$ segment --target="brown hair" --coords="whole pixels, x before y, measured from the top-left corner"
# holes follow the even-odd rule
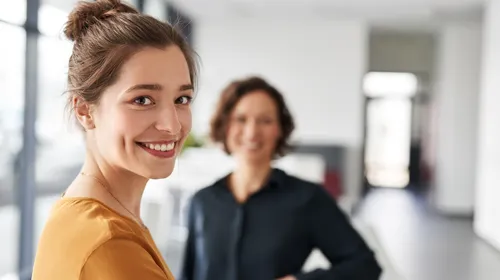
[[[223,90],[216,109],[211,121],[211,126],[210,137],[214,142],[223,144],[226,153],[230,153],[226,143],[227,129],[231,113],[241,98],[247,94],[257,91],[262,91],[268,94],[274,101],[277,107],[278,117],[281,130],[281,137],[276,145],[275,156],[284,156],[291,146],[288,143],[289,138],[295,127],[293,118],[284,100],[283,96],[278,90],[263,79],[258,77],[249,77],[249,78],[232,82]]]
[[[69,105],[71,105],[71,99],[76,95],[91,104],[98,103],[103,91],[117,80],[121,68],[125,61],[135,53],[146,47],[164,48],[170,46],[178,46],[183,53],[189,67],[191,83],[196,86],[197,71],[195,54],[182,35],[177,32],[173,26],[149,16],[141,14],[134,8],[123,3],[119,0],[98,0],[94,2],[80,1],[70,14],[64,29],[65,36],[74,42],[72,54],[69,60],[68,81]]]

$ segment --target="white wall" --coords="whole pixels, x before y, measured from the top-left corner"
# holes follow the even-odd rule
[[[198,22],[194,38],[195,47],[201,57],[202,65],[200,90],[196,102],[196,116],[195,130],[202,133],[207,131],[209,118],[214,110],[213,104],[217,99],[221,90],[230,80],[254,74],[261,75],[283,92],[297,123],[295,138],[304,142],[349,145],[359,146],[362,142],[362,122],[363,112],[361,88],[361,79],[366,70],[367,29],[364,24],[354,21],[283,21],[242,20],[238,21]]]
[[[202,20],[197,23],[194,39],[195,48],[201,57],[202,67],[199,95],[195,103],[194,132],[205,134],[208,130],[209,120],[221,90],[230,80],[256,74],[265,78],[283,92],[296,122],[296,130],[292,137],[300,143],[341,145],[346,148],[345,174],[344,183],[348,195],[358,197],[361,185],[361,151],[363,136],[363,96],[361,92],[361,80],[367,69],[367,56],[368,30],[366,25],[358,21],[314,20],[303,21],[293,20],[237,20],[225,21],[221,19],[217,21]]]
[[[476,189],[475,224],[475,229],[477,234],[490,242],[500,250],[500,205],[499,201],[500,195],[499,177],[500,173],[500,127],[499,123],[500,117],[500,11],[500,0],[491,0],[487,5],[484,22],[483,58],[481,88],[481,94],[479,104],[480,111],[479,118],[479,137],[477,145],[478,149],[478,155]]]
[[[436,126],[436,173],[433,200],[438,210],[451,214],[472,214],[474,205],[476,153],[476,147],[480,75],[481,53],[481,23],[447,23],[441,28],[438,43],[435,100],[437,113]]]

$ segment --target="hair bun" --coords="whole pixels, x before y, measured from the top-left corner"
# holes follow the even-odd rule
[[[98,0],[93,2],[79,1],[78,3],[69,15],[64,30],[66,37],[72,41],[76,41],[84,35],[90,26],[98,22],[121,13],[139,13],[135,8],[123,3],[119,0]]]

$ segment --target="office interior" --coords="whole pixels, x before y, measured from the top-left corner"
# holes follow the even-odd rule
[[[355,1],[329,0],[211,0],[137,0],[128,2],[142,12],[175,24],[200,56],[200,82],[193,108],[193,127],[190,140],[179,158],[172,177],[150,181],[144,194],[142,215],[172,271],[178,273],[187,232],[185,220],[187,205],[192,194],[230,171],[233,163],[230,158],[208,139],[209,121],[222,88],[233,79],[254,75],[267,79],[283,92],[298,126],[292,136],[293,152],[275,162],[276,166],[295,176],[322,184],[335,199],[377,256],[384,270],[383,280],[497,280],[500,274],[500,189],[497,184],[500,167],[500,54],[500,0],[365,0]],[[65,111],[66,73],[73,44],[62,37],[62,27],[77,0],[0,0],[0,229],[0,280],[29,279],[38,239],[52,205],[78,173],[86,150],[82,135]],[[305,265],[305,270],[329,265],[319,251],[314,251]]]

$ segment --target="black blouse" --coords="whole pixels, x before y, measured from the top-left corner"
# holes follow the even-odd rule
[[[238,203],[228,188],[226,176],[212,185],[197,192],[193,197],[190,205],[188,226],[189,232],[180,279],[186,280],[271,280],[293,274],[298,280],[377,280],[381,274],[381,269],[371,251],[329,194],[320,186],[289,175],[278,169],[274,169],[267,184],[258,192],[254,194],[243,204]],[[304,274],[301,269],[313,248],[319,248],[332,264],[329,270],[320,269]]]

